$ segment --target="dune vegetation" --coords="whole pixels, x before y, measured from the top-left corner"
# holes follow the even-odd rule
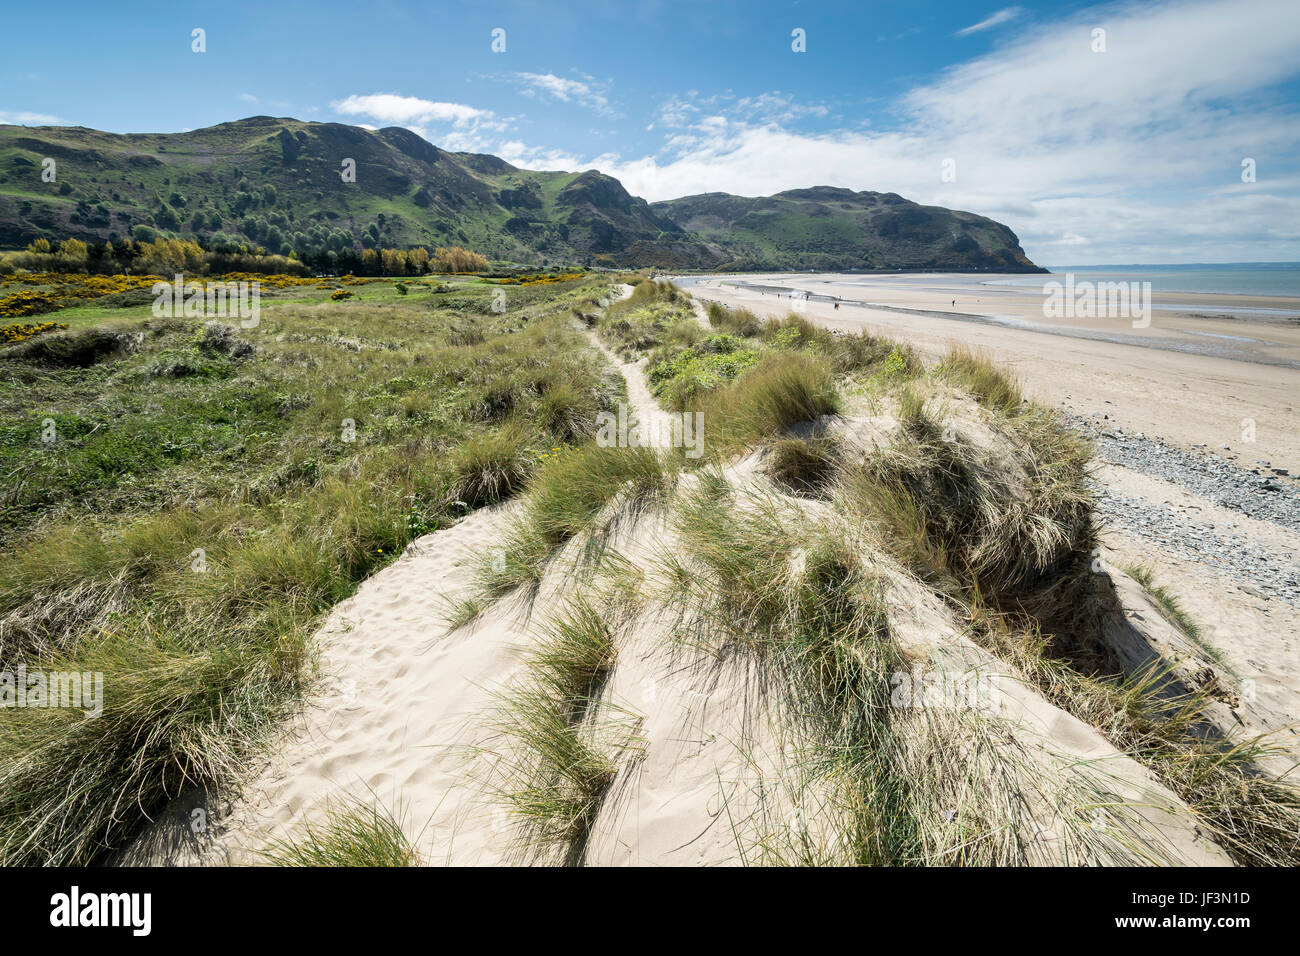
[[[515,494],[544,457],[593,426],[594,415],[615,401],[620,388],[571,322],[570,309],[590,306],[609,286],[580,280],[508,289],[505,311],[493,310],[495,286],[476,280],[410,284],[404,295],[387,282],[365,285],[352,301],[330,303],[325,290],[292,286],[272,297],[254,330],[200,319],[163,319],[113,306],[0,350],[0,461],[7,478],[0,502],[0,668],[103,673],[108,704],[101,720],[63,709],[0,710],[0,862],[84,864],[102,859],[166,801],[188,787],[226,785],[299,703],[313,680],[311,635],[322,614],[419,536],[455,521],[465,511]]]
[[[448,632],[518,608],[529,620],[519,679],[497,689],[464,780],[508,815],[518,860],[569,866],[607,858],[621,797],[682,726],[653,724],[617,686],[620,670],[740,662],[781,724],[779,783],[762,778],[760,810],[726,818],[732,861],[774,864],[959,865],[1300,863],[1300,798],[1291,782],[1266,769],[1272,741],[1236,738],[1215,703],[1236,677],[1196,642],[1195,624],[1140,570],[1134,575],[1213,681],[1190,680],[1185,661],[1135,657],[1112,571],[1099,571],[1088,443],[985,356],[956,347],[937,362],[877,335],[832,333],[795,314],[777,320],[695,302],[671,283],[640,278],[621,299],[607,277],[512,283],[501,311],[497,285],[477,279],[362,283],[344,300],[332,288],[285,284],[254,328],[104,309],[0,346],[0,462],[11,477],[0,500],[0,665],[104,674],[104,716],[54,709],[0,711],[0,862],[72,864],[107,860],[172,799],[188,789],[238,790],[244,770],[312,694],[318,677],[315,633],[327,612],[424,534],[447,533],[474,510],[500,507],[501,537],[477,554],[470,586],[447,598]],[[410,830],[426,823],[351,796],[264,848],[261,861],[289,865],[406,865],[438,859]],[[705,453],[603,443],[596,424],[632,391],[597,345],[640,370],[661,411],[701,415]],[[930,707],[921,694],[899,704],[900,677],[977,675],[984,700]]]
[[[1112,572],[1098,573],[1088,443],[1053,412],[1025,399],[1014,380],[984,356],[959,347],[930,365],[906,347],[864,335],[832,334],[795,315],[772,321],[711,305],[708,328],[695,320],[684,292],[647,281],[593,321],[598,335],[627,361],[642,358],[652,389],[666,406],[704,412],[708,455],[694,462],[673,449],[606,452],[584,444],[539,468],[525,486],[500,567],[482,566],[476,596],[451,617],[457,628],[510,594],[535,593],[548,580],[560,596],[535,630],[542,635],[519,691],[503,696],[496,725],[505,745],[491,775],[497,796],[517,816],[520,844],[549,863],[583,863],[607,797],[641,760],[640,718],[604,689],[621,647],[670,620],[669,637],[720,660],[736,654],[755,662],[775,692],[795,738],[797,815],[815,826],[775,825],[758,837],[737,838],[737,851],[746,862],[914,865],[1183,864],[1199,839],[1212,859],[1255,865],[1300,863],[1300,800],[1293,783],[1261,769],[1273,741],[1237,738],[1215,718],[1215,697],[1166,660],[1134,668],[1119,650]],[[1127,769],[1064,753],[1022,722],[976,707],[900,708],[890,694],[898,676],[954,653],[976,658],[1029,694],[1030,706],[1083,722]],[[1153,817],[1144,788],[1166,788],[1170,816],[1192,822],[1193,845]],[[904,622],[923,613],[948,632],[919,638]],[[1162,610],[1184,632],[1190,627],[1167,595],[1154,591]],[[557,489],[592,488],[575,508]],[[590,468],[600,458],[600,481],[574,480]],[[650,530],[613,533],[630,521]]]

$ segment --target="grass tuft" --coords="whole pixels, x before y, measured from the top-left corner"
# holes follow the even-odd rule
[[[593,443],[567,449],[547,460],[537,472],[525,495],[519,516],[508,531],[502,550],[484,557],[477,570],[479,594],[475,596],[476,608],[516,587],[536,585],[547,560],[562,544],[587,532],[597,540],[622,518],[637,512],[651,502],[664,496],[674,485],[676,474],[665,456],[655,449],[602,447]]]
[[[819,493],[830,485],[836,473],[841,452],[837,440],[831,437],[780,437],[769,444],[771,456],[768,466],[768,472],[777,484],[795,493],[808,494]]]
[[[532,467],[532,450],[528,447],[529,435],[523,427],[513,422],[470,439],[457,450],[453,462],[454,479],[451,492],[455,500],[461,501],[471,508],[498,502],[515,495],[524,485]]]
[[[1006,415],[1015,415],[1021,408],[1025,400],[1018,384],[1007,372],[995,364],[989,356],[962,346],[954,346],[945,357],[940,367],[943,374],[955,383],[968,389],[980,403],[990,409]]]
[[[759,363],[728,386],[711,393],[703,405],[704,423],[710,434],[710,452],[715,457],[742,451],[763,440],[780,436],[793,425],[817,420],[838,410],[840,402],[830,366],[822,359],[812,354],[789,352],[775,352],[764,357]]]
[[[306,823],[300,837],[272,841],[263,852],[264,857],[271,865],[300,867],[411,867],[420,865],[420,857],[408,838],[400,821],[389,811],[377,805],[368,805],[354,800],[329,810],[323,823]]]

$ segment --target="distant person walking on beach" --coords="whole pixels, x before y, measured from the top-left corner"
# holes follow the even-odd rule
[[[952,301],[952,307],[956,308],[955,307],[955,297]]]

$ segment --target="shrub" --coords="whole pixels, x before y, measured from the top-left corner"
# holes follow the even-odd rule
[[[689,408],[699,395],[733,379],[758,361],[760,353],[733,336],[724,334],[711,336],[678,352],[673,358],[660,361],[651,368],[648,378],[652,391],[672,409],[679,411]]]
[[[47,335],[22,342],[0,352],[0,357],[7,360],[60,368],[87,368],[111,356],[133,351],[138,345],[137,337],[124,331],[99,327],[93,327]]]
[[[33,291],[20,291],[0,298],[0,318],[15,318],[48,313],[63,308],[64,303],[52,294]]]
[[[66,324],[49,322],[30,324],[16,324],[0,327],[0,345],[14,344],[50,331],[66,329]]]

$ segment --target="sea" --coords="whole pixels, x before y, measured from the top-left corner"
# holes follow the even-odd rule
[[[1124,265],[1048,266],[1054,275],[1008,276],[990,277],[985,284],[1004,286],[1039,287],[1046,281],[1059,281],[1064,274],[1071,273],[1079,280],[1102,281],[1150,282],[1152,291],[1158,293],[1212,293],[1217,294],[1300,297],[1300,262],[1247,262],[1214,264],[1142,264]]]

